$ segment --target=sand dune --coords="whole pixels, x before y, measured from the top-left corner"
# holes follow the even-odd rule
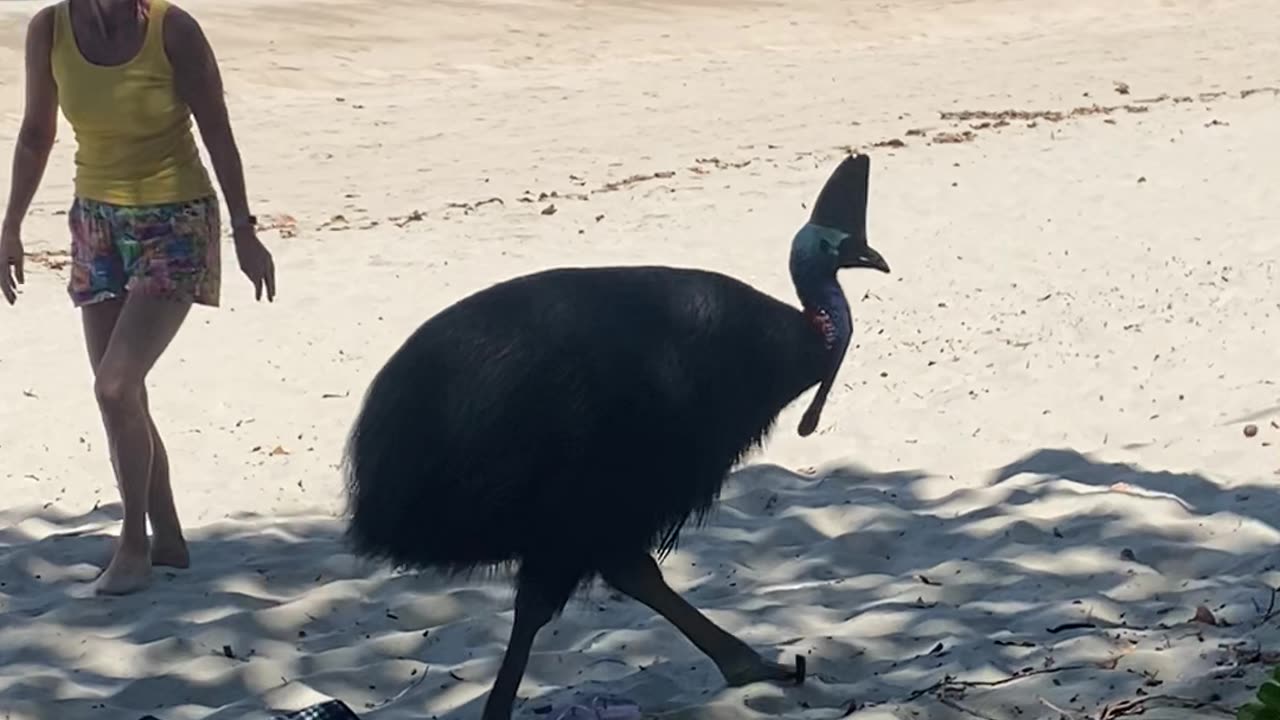
[[[153,376],[152,403],[173,459],[179,504],[193,540],[193,569],[159,574],[147,593],[107,601],[85,592],[119,516],[76,319],[63,294],[71,141],[64,132],[25,231],[31,264],[20,305],[0,311],[0,719],[240,720],[337,696],[367,718],[477,717],[511,625],[510,594],[503,584],[452,584],[362,565],[340,545],[339,447],[372,372],[419,322],[462,295],[512,275],[552,265],[656,262],[718,269],[790,299],[786,245],[830,167],[850,146],[873,153],[871,234],[895,275],[847,274],[858,336],[817,435],[797,438],[798,408],[788,409],[766,449],[731,479],[718,513],[664,565],[673,584],[720,623],[781,657],[805,653],[812,676],[802,688],[724,688],[713,666],[660,619],[601,587],[542,634],[522,690],[522,718],[599,694],[624,695],[661,718],[1020,718],[1225,718],[1279,657],[1280,413],[1277,280],[1280,24],[1268,2],[1082,2],[1050,8],[1011,2],[782,3],[312,3],[191,1],[221,55],[257,212],[278,227],[264,235],[281,265],[278,302],[259,306],[229,263],[222,310],[197,311]],[[10,146],[21,110],[20,29],[35,3],[0,3],[0,143]]]

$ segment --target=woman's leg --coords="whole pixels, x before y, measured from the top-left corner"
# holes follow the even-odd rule
[[[170,471],[167,452],[150,413],[145,386],[143,392],[143,403],[148,415],[153,443],[153,455],[149,478],[148,515],[153,535],[151,545],[151,561],[153,565],[181,568],[189,567],[189,552],[182,530],[176,507],[170,479]]]
[[[105,426],[112,460],[124,508],[123,526],[118,546],[110,563],[98,580],[96,589],[99,594],[123,594],[142,589],[149,580],[152,562],[147,530],[148,505],[152,494],[151,479],[158,449],[157,438],[148,410],[145,392],[146,376],[177,333],[191,306],[191,302],[165,299],[141,294],[129,294],[122,304],[105,349],[97,363],[94,388]],[[174,527],[156,527],[157,535],[176,529],[176,512],[162,520],[171,521]],[[167,506],[155,508],[166,513],[172,509],[172,494],[170,489]]]
[[[151,545],[151,563],[157,565],[184,568],[189,566],[189,554],[175,507],[170,480],[167,453],[149,410],[146,391],[143,387],[143,401],[151,430],[153,446],[147,507],[147,513],[153,534]],[[95,379],[102,358],[106,351],[124,303],[123,299],[111,299],[82,307],[82,315],[85,338],[91,366]],[[107,559],[108,564],[119,541],[112,543],[111,555]]]

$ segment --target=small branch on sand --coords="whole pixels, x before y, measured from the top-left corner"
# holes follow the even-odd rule
[[[1062,708],[1042,697],[1037,697],[1038,701],[1065,720],[1114,720],[1144,713],[1148,705],[1155,703],[1190,709],[1211,711],[1228,717],[1234,717],[1234,711],[1228,707],[1208,702],[1170,695],[1157,694],[1141,696],[1104,705],[1096,714],[1073,711]],[[978,720],[997,720],[979,711],[961,704],[948,694],[962,693],[965,688],[987,688],[1001,686],[1035,676],[1074,670],[1095,669],[1098,664],[1075,664],[1055,667],[1027,670],[1002,679],[989,681],[964,681],[948,676],[929,686],[915,691],[902,702],[911,702],[931,693],[939,703]]]
[[[1038,697],[1039,702],[1058,714],[1060,718],[1068,720],[1078,720],[1078,716],[1073,712],[1060,707],[1054,704],[1048,700],[1042,697]]]
[[[1147,695],[1107,705],[1102,708],[1096,720],[1110,720],[1144,713],[1148,703],[1158,702],[1184,708],[1200,710],[1211,710],[1229,717],[1235,717],[1235,712],[1229,708],[1211,703],[1205,702],[1169,695]]]
[[[991,681],[962,681],[949,676],[927,687],[915,691],[907,698],[906,702],[912,701],[922,696],[942,690],[961,690],[965,688],[988,687],[994,687],[1004,685],[1034,676],[1076,670],[1096,668],[1096,664],[1075,664],[1049,668],[1035,669],[1020,672],[1003,679]]]
[[[1266,624],[1277,615],[1277,610],[1276,606],[1277,596],[1280,592],[1280,588],[1274,587],[1270,589],[1270,598],[1268,606],[1261,618],[1256,624],[1256,626],[1261,626]]]
[[[378,703],[373,704],[373,708],[380,708],[388,706],[398,701],[425,681],[428,675],[429,666],[424,663],[420,672],[416,668],[411,675],[413,679],[402,688],[394,695]]]
[[[998,720],[997,718],[964,706],[953,700],[941,696],[937,698],[941,704],[945,705],[957,711],[970,716],[979,720]]]

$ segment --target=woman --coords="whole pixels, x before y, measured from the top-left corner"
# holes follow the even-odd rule
[[[255,219],[248,207],[240,157],[231,131],[216,60],[199,24],[187,12],[162,0],[64,0],[37,13],[29,25],[26,46],[26,107],[14,155],[11,191],[0,237],[0,289],[11,305],[17,300],[15,285],[24,282],[21,224],[44,173],[55,137],[59,106],[76,134],[75,195],[69,214],[72,262],[68,293],[81,314],[94,383],[123,507],[122,529],[109,562],[94,584],[99,594],[127,594],[147,585],[153,565],[187,567],[188,551],[174,505],[166,451],[149,413],[145,377],[178,331],[193,304],[218,306],[220,285],[220,220],[217,196],[199,156],[191,127],[195,117],[227,205],[239,266],[254,284],[256,298],[275,299],[273,258],[256,236]]]

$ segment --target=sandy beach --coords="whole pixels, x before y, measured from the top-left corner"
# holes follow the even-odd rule
[[[1280,17],[1266,0],[1028,3],[1009,0],[852,2],[416,2],[189,0],[220,56],[252,200],[280,270],[277,302],[256,304],[227,244],[221,309],[197,309],[151,377],[151,404],[172,459],[175,491],[193,549],[190,571],[159,571],[147,592],[108,600],[88,593],[120,516],[77,316],[65,293],[73,141],[65,124],[24,232],[30,258],[20,302],[0,315],[0,720],[257,720],[333,697],[373,720],[477,718],[511,628],[509,588],[395,573],[358,562],[342,546],[341,445],[372,375],[418,323],[464,295],[514,275],[552,266],[653,263],[718,269],[794,303],[786,262],[788,243],[829,171],[851,147],[873,155],[869,233],[895,273],[845,273],[857,334],[817,434],[803,440],[794,431],[805,401],[785,410],[769,443],[729,480],[719,509],[663,566],[672,585],[721,624],[777,659],[804,653],[811,675],[804,686],[725,688],[714,666],[662,619],[602,587],[577,601],[538,638],[516,716],[533,718],[600,693],[629,697],[649,716],[673,719],[1075,720],[1227,718],[1280,658],[1280,194]],[[6,168],[22,110],[21,51],[25,22],[39,3],[0,1],[0,146]]]

